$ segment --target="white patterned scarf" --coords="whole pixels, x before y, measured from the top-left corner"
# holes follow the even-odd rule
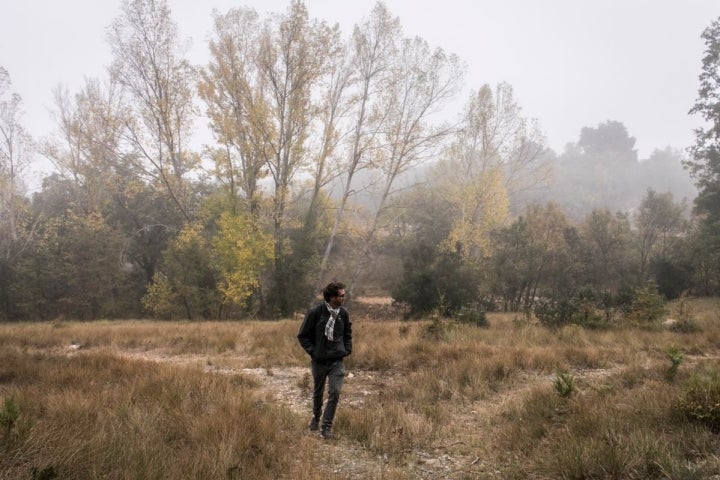
[[[325,330],[325,335],[329,340],[334,341],[334,329],[336,318],[338,317],[340,309],[339,306],[337,309],[333,309],[327,301],[325,304],[330,313],[330,317],[326,325]]]

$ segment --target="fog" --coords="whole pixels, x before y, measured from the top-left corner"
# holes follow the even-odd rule
[[[385,3],[390,11],[399,17],[406,34],[421,36],[432,45],[457,54],[468,64],[465,86],[454,107],[458,111],[469,92],[487,83],[493,86],[502,80],[511,84],[527,118],[537,118],[550,146],[560,154],[566,143],[577,141],[581,128],[612,120],[623,122],[635,139],[640,160],[648,158],[654,150],[670,146],[684,150],[692,140],[692,131],[700,120],[687,114],[696,96],[703,46],[700,34],[720,12],[720,4],[714,0],[692,0],[685,2],[642,0],[611,0],[599,2],[511,0],[503,1],[448,0],[441,2],[390,0]],[[104,35],[107,25],[120,14],[120,0],[71,0],[60,2],[49,0],[30,0],[22,2],[8,1],[0,3],[0,64],[9,71],[14,90],[23,97],[26,127],[36,139],[52,133],[52,90],[59,84],[76,91],[88,77],[102,77],[112,57]],[[222,1],[170,0],[170,6],[182,37],[189,38],[189,58],[197,65],[207,61],[206,39],[211,26],[211,9],[223,12],[243,4],[264,13],[284,11],[289,2],[280,0]],[[325,0],[305,1],[311,16],[339,23],[346,35],[370,11],[375,1],[338,2]]]

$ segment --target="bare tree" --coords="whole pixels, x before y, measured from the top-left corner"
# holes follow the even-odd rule
[[[313,101],[313,94],[326,70],[328,59],[328,49],[335,32],[327,27],[324,23],[310,20],[304,4],[293,0],[286,14],[277,17],[266,25],[260,40],[262,46],[259,59],[259,66],[263,91],[266,93],[272,127],[266,131],[266,141],[269,146],[265,160],[273,181],[274,189],[272,214],[275,243],[275,288],[279,291],[286,290],[287,280],[283,271],[286,240],[286,215],[290,197],[292,183],[297,173],[306,167],[311,158],[308,151],[307,141],[319,109]],[[280,311],[287,314],[288,307],[281,298]]]
[[[214,13],[214,37],[209,43],[211,60],[207,67],[201,71],[201,80],[199,84],[199,94],[206,104],[211,127],[218,142],[222,147],[213,154],[216,176],[228,185],[230,194],[233,199],[239,196],[246,198],[249,211],[256,215],[258,211],[257,195],[260,181],[264,174],[265,161],[269,156],[269,146],[266,142],[267,132],[270,127],[268,106],[259,86],[258,60],[261,45],[258,36],[261,26],[258,15],[254,10],[239,8],[222,15]]]
[[[187,149],[195,113],[193,102],[193,69],[184,57],[186,48],[179,42],[176,24],[171,18],[171,13],[165,0],[123,0],[122,15],[113,21],[108,31],[108,37],[114,58],[111,68],[113,80],[123,87],[131,113],[126,119],[125,138],[143,173],[153,180],[160,182],[186,219],[190,218],[187,195],[186,174],[194,168],[198,158]]]
[[[347,93],[355,81],[352,68],[348,61],[348,47],[339,37],[339,31],[336,25],[328,49],[328,60],[326,73],[323,77],[319,91],[318,116],[318,129],[320,133],[318,142],[310,142],[310,147],[313,152],[312,189],[306,224],[312,227],[316,221],[318,213],[318,205],[321,192],[342,172],[342,167],[336,163],[332,164],[332,159],[338,155],[338,149],[344,136],[341,125],[343,120],[349,113],[354,102],[352,97]]]
[[[66,89],[59,87],[55,90],[56,122],[59,128],[59,134],[56,139],[45,141],[42,150],[42,154],[52,162],[61,176],[71,181],[77,188],[77,204],[82,214],[102,213],[104,207],[109,202],[113,192],[117,191],[119,176],[128,176],[132,174],[131,168],[122,161],[126,158],[120,155],[122,131],[124,127],[120,95],[116,86],[109,82],[106,86],[97,80],[87,80],[82,90],[72,97]]]
[[[18,94],[10,92],[11,84],[9,75],[6,69],[0,67],[0,247],[0,253],[4,259],[8,260],[24,248],[29,237],[25,238],[21,232],[21,224],[27,213],[24,207],[23,185],[21,175],[25,168],[29,165],[33,148],[32,139],[21,124],[22,112],[21,108],[22,100]]]
[[[353,191],[353,181],[357,172],[370,165],[372,147],[379,133],[381,108],[374,105],[383,87],[392,77],[392,66],[401,37],[400,20],[391,16],[383,3],[377,3],[369,18],[354,28],[350,49],[352,53],[351,64],[354,88],[351,92],[351,112],[346,155],[339,168],[344,181],[341,197],[319,269],[317,283],[321,284],[350,196]]]
[[[492,169],[499,168],[503,177],[503,183],[510,195],[542,183],[547,180],[549,168],[543,157],[546,150],[546,142],[536,123],[523,117],[521,109],[515,100],[512,87],[506,83],[499,83],[494,93],[489,85],[484,85],[470,97],[463,114],[461,126],[447,155],[456,162],[463,172],[467,175]]]
[[[267,23],[260,38],[261,48],[258,64],[261,78],[260,87],[265,94],[271,121],[264,133],[267,146],[265,161],[274,183],[273,220],[277,239],[281,239],[289,200],[290,188],[295,176],[310,161],[306,143],[318,111],[311,95],[326,71],[327,54],[333,31],[323,23],[310,20],[304,4],[293,0],[286,14],[275,17],[275,21]]]
[[[378,231],[382,226],[381,220],[400,176],[432,156],[443,140],[454,130],[447,124],[432,123],[433,116],[459,91],[463,75],[463,67],[456,55],[449,55],[440,49],[431,50],[426,42],[419,38],[402,40],[391,67],[392,73],[382,89],[379,102],[375,105],[373,114],[378,118],[380,133],[377,139],[377,148],[373,151],[372,166],[380,175],[380,188],[376,208],[364,237],[359,260],[347,290],[352,291],[354,284],[372,259],[372,250]]]
[[[432,169],[430,182],[442,191],[453,206],[449,214],[453,219],[453,228],[446,242],[448,249],[461,253],[466,259],[476,262],[491,253],[491,232],[505,221],[509,212],[511,196],[523,190],[544,183],[550,170],[544,160],[545,142],[537,127],[522,117],[520,108],[513,97],[512,86],[501,82],[494,93],[487,84],[471,94],[452,142],[437,165]]]
[[[640,253],[640,280],[645,281],[648,275],[649,266],[653,256],[663,259],[667,258],[671,246],[687,230],[687,222],[683,217],[686,207],[685,202],[675,202],[671,192],[658,193],[649,188],[635,216],[635,225],[638,230]]]

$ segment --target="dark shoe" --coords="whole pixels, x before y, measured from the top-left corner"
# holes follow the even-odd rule
[[[324,439],[331,440],[335,438],[335,437],[331,430],[327,429],[322,429],[320,433],[320,436]]]
[[[319,428],[319,419],[314,417],[313,417],[309,423],[308,425],[308,429],[311,431],[317,431]]]

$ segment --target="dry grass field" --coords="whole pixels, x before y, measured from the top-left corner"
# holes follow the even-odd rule
[[[511,314],[488,314],[488,329],[446,321],[414,321],[360,314],[354,320],[355,349],[347,364],[348,373],[335,425],[336,441],[325,441],[305,430],[311,405],[308,360],[296,341],[299,319],[270,322],[195,322],[111,321],[0,324],[0,478],[5,479],[418,479],[720,479],[720,301],[704,299],[669,306],[667,318],[682,316],[688,329],[659,325],[588,330],[574,326],[551,330]]]

